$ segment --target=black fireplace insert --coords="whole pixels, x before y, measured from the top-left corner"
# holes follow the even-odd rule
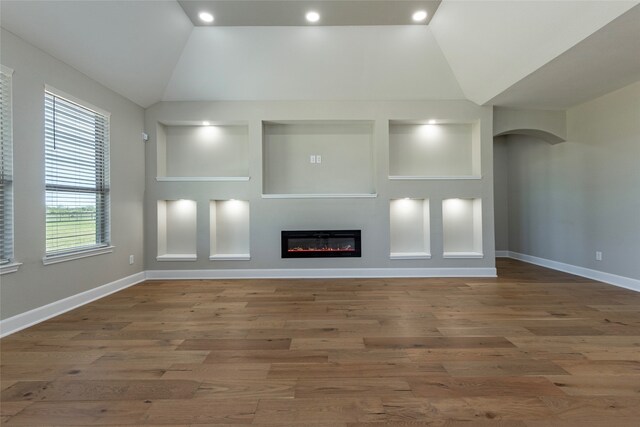
[[[361,230],[310,230],[306,231],[281,231],[281,254],[282,258],[307,258],[330,257],[361,257]]]

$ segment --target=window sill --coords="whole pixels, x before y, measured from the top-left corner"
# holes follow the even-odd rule
[[[114,246],[105,246],[107,247],[102,247],[80,251],[71,253],[58,255],[48,256],[43,258],[43,264],[46,265],[54,264],[78,259],[100,255],[113,252]]]
[[[17,272],[22,263],[13,262],[13,263],[6,264],[4,265],[0,265],[0,275]]]

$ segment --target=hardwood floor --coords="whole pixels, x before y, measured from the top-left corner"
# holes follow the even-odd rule
[[[417,426],[640,426],[640,294],[581,278],[511,260],[498,259],[498,279],[415,279],[150,281],[112,295],[1,340],[1,423],[8,425],[241,425],[357,427],[378,425]]]

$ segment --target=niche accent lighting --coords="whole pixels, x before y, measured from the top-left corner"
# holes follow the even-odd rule
[[[412,20],[415,22],[422,22],[426,20],[427,16],[427,12],[424,10],[421,10],[417,11],[412,14]]]
[[[214,17],[211,13],[203,11],[199,13],[198,16],[200,20],[206,23],[211,23],[214,21]]]
[[[305,17],[307,21],[311,23],[315,23],[319,21],[320,20],[320,16],[318,12],[314,11],[310,11],[306,13]]]

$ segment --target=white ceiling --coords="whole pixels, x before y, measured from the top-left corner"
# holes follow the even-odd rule
[[[636,1],[443,1],[430,26],[467,98],[478,104],[483,104],[556,57],[635,5]]]
[[[475,102],[528,107],[565,108],[631,81],[640,74],[638,42],[640,6],[623,15],[640,1],[607,0],[573,1],[533,1],[443,0],[429,25],[304,26],[248,26],[256,17],[247,18],[246,26],[223,26],[195,27],[177,0],[118,1],[61,1],[1,0],[0,4],[1,26],[145,108],[160,100],[370,99],[397,100],[467,98]],[[272,17],[294,2],[257,0],[273,6]],[[225,1],[225,7],[245,8],[247,1]],[[405,1],[386,1],[385,7],[395,3],[399,12]],[[578,66],[578,78],[567,77]],[[361,19],[369,20],[373,15],[365,12]],[[355,3],[374,5],[367,0],[361,0]]]
[[[463,94],[434,38],[426,26],[369,26],[365,27],[243,27],[195,28],[187,42],[164,94],[163,100],[205,100],[214,99],[255,100],[356,99],[361,100],[378,99],[465,99]]]
[[[566,109],[576,104],[584,102],[636,82],[640,80],[640,6],[636,6],[564,53],[527,76],[488,102],[492,104],[513,107],[543,109]]]
[[[160,100],[177,61],[193,27],[177,2],[170,1],[24,1],[0,0],[1,26],[13,33],[143,107],[148,106]]]

